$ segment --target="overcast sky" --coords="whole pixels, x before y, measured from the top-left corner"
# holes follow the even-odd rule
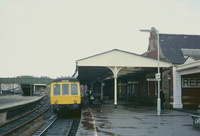
[[[154,27],[159,30],[160,33],[179,34],[193,34],[200,35],[200,0],[0,0],[0,77],[14,77],[24,75],[58,77],[63,76],[71,76],[75,71],[77,60],[113,49],[118,49],[139,54],[146,52],[148,47],[148,41],[149,33],[143,33],[138,30],[143,29],[150,29]]]

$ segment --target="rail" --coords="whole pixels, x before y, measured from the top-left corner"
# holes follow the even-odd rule
[[[8,122],[10,123],[6,123],[2,124],[0,130],[1,136],[11,135],[12,134],[23,128],[25,126],[30,123],[34,120],[35,120],[40,117],[44,114],[51,108],[50,104],[46,104],[48,105],[44,105],[41,107],[39,108],[44,108],[40,110],[36,109],[36,111],[25,115],[19,117],[11,121]]]

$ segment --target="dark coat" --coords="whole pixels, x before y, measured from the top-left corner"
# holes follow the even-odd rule
[[[161,103],[164,103],[165,101],[165,95],[163,91],[160,91],[160,95]]]

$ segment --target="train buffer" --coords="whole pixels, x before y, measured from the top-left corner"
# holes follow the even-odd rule
[[[192,117],[193,121],[193,126],[200,126],[200,105],[198,105],[197,114],[196,115],[194,114],[189,115]]]

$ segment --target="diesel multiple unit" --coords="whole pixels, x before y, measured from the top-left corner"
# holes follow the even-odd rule
[[[79,83],[78,79],[70,77],[66,77],[68,78],[60,78],[52,81],[51,85],[50,100],[52,106],[53,104],[53,109],[55,114],[56,113],[59,115],[63,114],[67,114],[69,111],[74,110],[80,110],[81,98],[80,85],[80,81]]]

